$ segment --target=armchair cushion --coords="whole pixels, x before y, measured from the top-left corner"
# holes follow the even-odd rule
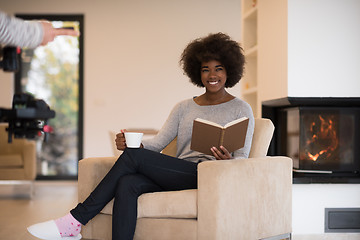
[[[197,192],[196,188],[191,190],[174,191],[168,192],[163,192],[147,193],[140,196],[138,200],[138,218],[184,218],[184,219],[197,217]],[[113,201],[109,202],[101,212],[105,214],[112,214],[113,206]]]
[[[8,154],[6,155],[0,155],[0,168],[10,168],[8,167],[14,168],[21,167],[23,166],[23,162],[22,158],[20,154]]]
[[[152,217],[155,218],[197,218],[197,189],[192,189],[188,190],[165,192],[161,192],[149,193],[141,195],[138,200],[138,218]]]

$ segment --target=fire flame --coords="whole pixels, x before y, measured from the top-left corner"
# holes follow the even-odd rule
[[[314,153],[310,153],[309,151],[306,151],[306,154],[309,159],[313,161],[317,161],[320,156],[329,157],[332,153],[338,146],[339,142],[338,141],[337,132],[334,126],[334,122],[331,117],[325,118],[319,114],[320,125],[320,129],[316,127],[316,123],[315,121],[310,124],[310,132],[312,133],[312,137],[306,142],[308,146],[311,145],[321,146],[324,148]]]

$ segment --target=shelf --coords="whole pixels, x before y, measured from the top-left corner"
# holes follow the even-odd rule
[[[243,14],[247,13],[252,11],[252,9],[257,8],[257,1],[255,0],[242,0],[242,10]]]
[[[258,32],[257,28],[258,22],[258,8],[256,0],[242,0],[242,31],[243,35],[242,44],[244,50],[244,54],[246,59],[245,71],[241,86],[241,95],[244,100],[249,103],[253,110],[255,118],[259,115],[258,88],[258,83],[257,79],[258,67],[257,61],[258,55]]]
[[[248,57],[256,57],[257,55],[258,48],[256,44],[255,46],[248,48],[250,49],[245,50],[245,56]]]
[[[254,7],[252,8],[246,12],[244,14],[243,19],[244,21],[249,20],[255,20],[257,17],[257,7]]]
[[[243,96],[247,95],[256,94],[257,92],[257,87],[250,87],[252,88],[244,89],[242,90],[242,94]]]
[[[252,109],[254,116],[257,117],[258,108],[257,99],[257,93],[256,91],[251,94],[242,94],[242,99],[250,105]]]
[[[243,32],[243,42],[244,50],[246,51],[251,48],[255,47],[257,44],[257,8],[253,8],[249,11],[248,11],[242,20]]]

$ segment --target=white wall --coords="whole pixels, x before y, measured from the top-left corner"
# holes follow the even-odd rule
[[[88,157],[112,155],[108,130],[118,131],[122,128],[160,128],[174,105],[180,100],[201,94],[203,90],[192,85],[183,74],[178,63],[182,50],[192,40],[212,32],[217,32],[221,31],[228,34],[236,40],[240,39],[241,4],[240,0],[228,0],[224,1],[210,0],[184,0],[180,1],[170,0],[106,0],[102,1],[70,0],[45,2],[40,0],[18,0],[12,1],[0,0],[0,5],[2,10],[12,14],[19,13],[80,13],[85,15],[85,66],[84,93],[85,97],[84,128],[84,156]],[[1,83],[0,95],[4,92],[11,98],[10,87],[12,83],[5,86]],[[238,86],[231,91],[235,95],[239,96],[240,90]]]
[[[299,97],[360,97],[360,0],[288,0],[288,96]]]
[[[288,96],[297,97],[360,97],[360,0],[288,0]],[[323,239],[325,219],[325,208],[349,208],[360,207],[360,184],[293,184],[293,228],[294,240],[298,236],[306,236],[300,239]],[[360,235],[352,235],[348,234],[342,236],[338,235],[333,239],[359,239]],[[318,238],[309,238],[314,235]]]
[[[324,234],[325,222],[325,208],[360,208],[360,184],[293,184],[293,214],[292,218],[293,224],[293,235],[319,234]],[[360,234],[356,236],[360,238]]]

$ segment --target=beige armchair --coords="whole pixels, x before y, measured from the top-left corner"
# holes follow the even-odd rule
[[[14,139],[13,137],[12,143],[8,143],[8,133],[6,130],[7,124],[0,124],[0,180],[34,180],[36,176],[36,149],[35,142],[25,139]]]
[[[208,161],[198,164],[198,189],[168,192],[159,192],[143,194],[138,198],[138,219],[134,239],[139,240],[201,240],[226,240],[279,239],[290,238],[292,210],[292,160],[287,157],[265,157],[273,133],[274,127],[271,121],[266,119],[255,119],[255,128],[251,152],[249,159],[218,161]],[[117,158],[111,157],[105,158],[90,158],[81,160],[79,164],[79,201],[83,201],[90,193],[109,170]],[[112,201],[82,229],[83,238],[107,240],[111,238]],[[164,153],[171,154],[165,149]]]

